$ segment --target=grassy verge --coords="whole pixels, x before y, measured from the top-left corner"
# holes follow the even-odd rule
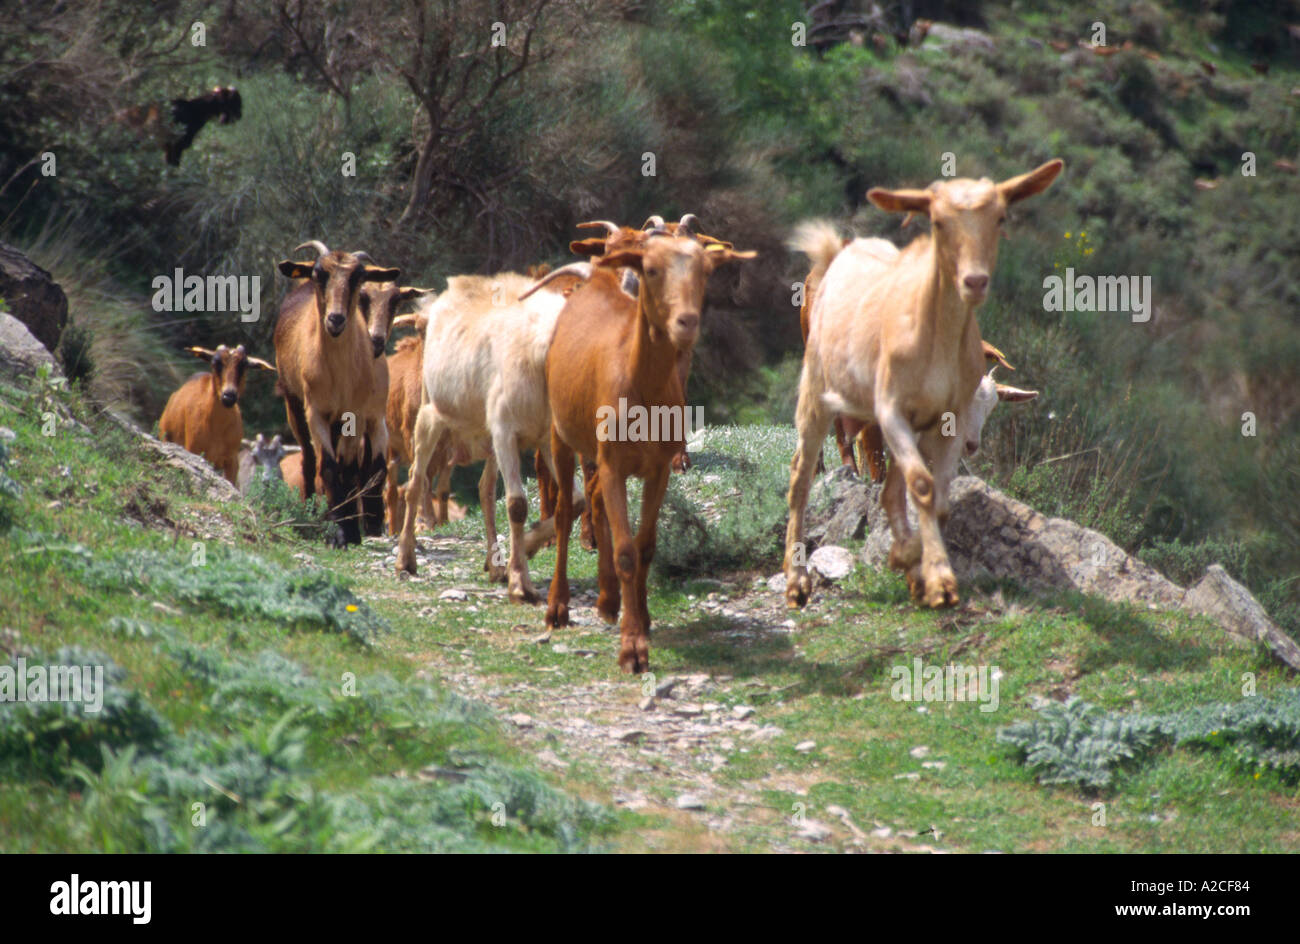
[[[700,548],[671,526],[663,545],[705,555],[686,577],[667,565],[651,577],[653,683],[618,673],[614,633],[593,615],[594,557],[574,551],[575,625],[544,640],[541,609],[514,607],[483,577],[478,511],[421,545],[439,561],[412,580],[393,576],[388,538],[344,552],[329,550],[253,505],[209,505],[69,395],[41,384],[31,389],[0,386],[0,425],[13,430],[6,471],[22,492],[1,502],[0,593],[6,601],[0,659],[104,665],[104,708],[94,717],[63,705],[0,704],[0,850],[301,851],[385,850],[642,851],[850,849],[991,851],[1288,851],[1300,837],[1293,760],[1245,751],[1247,718],[1202,737],[1155,737],[1115,760],[1103,782],[1052,780],[999,732],[1047,718],[1041,706],[1075,696],[1115,716],[1170,718],[1211,705],[1245,706],[1248,683],[1260,699],[1295,699],[1294,682],[1261,652],[1237,646],[1209,622],[1066,595],[1044,598],[1007,583],[967,587],[962,608],[941,614],[915,611],[896,575],[859,569],[794,615],[760,581],[779,565],[765,543],[774,523],[765,504],[741,501],[787,469],[789,430],[722,430],[706,438],[694,471],[672,483],[676,502],[746,548]],[[926,666],[985,666],[998,683],[996,711],[974,702],[908,702],[894,698],[895,670],[919,657]],[[656,742],[630,731],[689,710],[672,741]],[[695,687],[642,710],[642,699],[670,676],[699,681]],[[544,589],[555,555],[546,549],[531,563],[534,580]],[[42,435],[46,412],[57,418],[53,437]],[[687,790],[703,800],[682,810]],[[723,724],[745,714],[747,728]],[[453,587],[466,599],[441,599]]]

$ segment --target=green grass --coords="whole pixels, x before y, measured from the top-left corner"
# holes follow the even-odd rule
[[[618,673],[614,631],[583,622],[538,645],[543,611],[511,605],[485,580],[478,510],[447,529],[446,564],[402,581],[383,565],[391,539],[340,552],[302,538],[253,506],[208,504],[66,392],[0,387],[0,424],[15,430],[8,470],[22,494],[4,501],[11,525],[0,539],[0,594],[9,602],[0,627],[14,630],[30,662],[68,645],[103,654],[121,669],[114,683],[126,701],[115,725],[0,704],[0,850],[508,851],[756,851],[839,848],[849,840],[831,806],[839,806],[866,835],[867,848],[1029,851],[1284,851],[1296,847],[1298,792],[1274,772],[1244,770],[1226,750],[1165,745],[1119,768],[1105,789],[1042,785],[997,732],[1036,717],[1034,702],[1076,695],[1110,712],[1168,714],[1201,705],[1240,702],[1247,672],[1261,697],[1293,691],[1294,681],[1261,652],[1240,647],[1206,621],[1117,605],[1075,595],[1042,597],[1008,583],[964,586],[964,606],[944,614],[917,611],[897,575],[861,569],[794,615],[756,580],[779,569],[778,556],[761,554],[752,568],[706,567],[685,578],[660,570],[651,576],[652,664],[656,678],[707,673],[716,681],[708,701],[756,709],[752,722],[781,729],[768,740],[737,740],[717,770],[705,817],[728,816],[726,832],[672,806],[688,771],[655,761],[635,779],[652,803],[640,812],[617,811],[612,797],[624,784],[602,758],[560,741],[530,739],[458,687],[491,694],[499,713],[564,714],[556,698],[593,690],[592,723],[636,708],[645,682]],[[686,503],[725,499],[747,478],[780,478],[788,467],[785,429],[719,430],[672,489]],[[955,662],[999,668],[999,707],[986,713],[972,703],[911,703],[891,698],[891,669],[920,656],[928,666]],[[799,811],[838,828],[832,842],[813,845],[795,837],[791,817]],[[575,598],[595,589],[595,557],[575,547],[570,566]],[[85,425],[42,437],[37,404]],[[540,590],[551,573],[555,551],[547,548],[530,565]],[[558,772],[535,758],[549,744],[570,763]],[[468,604],[438,601],[449,585],[471,593]],[[195,803],[204,803],[207,826],[191,826]],[[203,542],[205,563],[192,567],[195,542]],[[708,770],[704,755],[684,762]],[[1092,823],[1104,803],[1106,826]]]

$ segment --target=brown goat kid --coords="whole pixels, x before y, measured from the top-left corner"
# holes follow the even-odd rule
[[[238,401],[243,392],[246,370],[251,366],[275,371],[275,367],[263,360],[248,356],[243,344],[233,349],[221,344],[215,351],[192,346],[188,351],[209,361],[210,371],[195,374],[170,396],[159,422],[160,437],[166,441],[178,443],[191,452],[206,457],[233,485],[238,483],[239,457],[243,436],[243,426]]]
[[[599,553],[599,614],[612,623],[622,609],[619,666],[629,673],[649,669],[649,618],[645,582],[655,549],[658,514],[668,482],[672,458],[683,448],[682,424],[664,436],[611,435],[609,415],[623,404],[644,408],[652,418],[658,409],[684,417],[686,407],[678,366],[679,353],[696,343],[707,278],[718,266],[755,257],[719,245],[706,248],[694,239],[660,231],[638,247],[605,254],[595,262],[590,281],[572,293],[559,316],[546,362],[546,378],[552,416],[552,449],[558,492],[556,507],[557,563],[549,594],[546,624],[553,627],[569,624],[568,546],[574,513],[573,480],[575,453],[595,458],[597,470],[593,522]],[[629,524],[626,481],[631,475],[644,480],[639,532],[633,535]],[[613,270],[631,267],[640,278],[636,299],[622,291]]]
[[[397,282],[401,270],[377,266],[365,253],[332,252],[318,240],[296,246],[295,251],[310,247],[318,253],[315,262],[281,261],[278,268],[287,278],[308,280],[293,288],[282,303],[273,336],[280,375],[277,391],[285,400],[288,423],[302,449],[303,480],[308,498],[314,493],[318,473],[330,508],[329,516],[340,525],[332,541],[338,546],[361,542],[361,518],[368,534],[383,530],[383,485],[387,467],[388,434],[385,419],[388,391],[387,359],[375,356],[365,320],[358,312],[361,283]]]

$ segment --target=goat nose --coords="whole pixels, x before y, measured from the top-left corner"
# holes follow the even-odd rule
[[[373,355],[376,358],[380,357],[384,352],[386,344],[386,339],[379,336],[371,336]]]
[[[326,322],[326,326],[332,335],[336,336],[342,331],[346,318],[344,314],[335,312],[327,315]]]
[[[699,313],[687,313],[679,316],[677,320],[678,324],[683,330],[690,331],[698,330],[700,319]]]
[[[989,281],[989,276],[985,273],[973,273],[965,276],[963,280],[966,287],[971,290],[977,292],[982,292],[987,288]]]
[[[237,399],[237,392],[233,390],[224,390],[221,395],[221,401],[225,407],[229,407],[233,406]]]

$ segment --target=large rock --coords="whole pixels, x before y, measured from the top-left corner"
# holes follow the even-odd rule
[[[224,501],[241,498],[238,489],[222,475],[204,458],[188,451],[178,444],[159,440],[145,431],[128,418],[109,409],[105,415],[124,430],[137,436],[145,447],[158,455],[166,465],[180,470],[189,478],[199,493],[212,500]]]
[[[48,366],[54,376],[60,373],[58,366],[49,350],[34,337],[25,324],[8,313],[0,312],[0,376],[33,376],[42,365]]]
[[[1112,601],[1149,604],[1164,609],[1178,608],[1213,618],[1229,635],[1267,646],[1279,660],[1300,672],[1300,646],[1274,624],[1257,601],[1216,563],[1191,590],[1183,589],[1122,549],[1100,533],[1064,519],[1047,517],[974,477],[958,477],[950,487],[951,516],[943,532],[950,560],[959,580],[983,574],[1013,578],[1028,585],[1087,593]],[[874,500],[870,508],[869,533],[863,549],[863,560],[871,566],[886,567],[892,537],[883,508]],[[909,499],[908,516],[915,529],[916,515]]]
[[[50,352],[55,351],[68,318],[68,301],[62,289],[47,272],[14,247],[0,242],[0,298],[4,299],[11,314],[25,325],[36,339]]]
[[[923,43],[926,48],[945,50],[952,48],[963,50],[994,51],[996,47],[995,41],[989,34],[973,28],[958,27],[936,22],[931,24],[923,39]]]
[[[840,465],[814,482],[810,491],[805,520],[805,540],[810,546],[833,545],[864,538],[872,507],[878,507],[880,486],[866,484],[847,466]]]
[[[1102,534],[1061,518],[1049,518],[971,476],[955,478],[950,488],[951,516],[944,533],[951,563],[959,580],[981,574],[1014,578],[1029,585],[1082,592],[1112,600],[1178,606],[1184,591],[1136,558],[1129,555]],[[876,566],[885,566],[892,541],[884,511],[878,504],[873,506],[869,538],[863,552],[865,561]],[[909,501],[909,518],[915,527],[915,512]]]
[[[1201,580],[1188,590],[1181,603],[1183,609],[1210,617],[1231,634],[1252,642],[1266,645],[1278,659],[1300,672],[1300,646],[1269,619],[1266,612],[1245,587],[1233,580],[1219,564],[1209,566]]]

